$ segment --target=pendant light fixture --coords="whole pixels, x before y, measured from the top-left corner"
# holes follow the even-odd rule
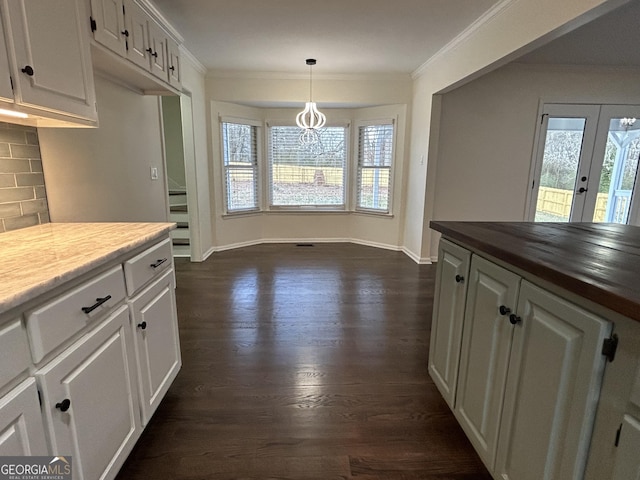
[[[318,142],[318,129],[322,128],[326,122],[326,116],[318,110],[315,102],[313,102],[312,79],[312,68],[316,63],[316,59],[307,59],[305,64],[309,65],[310,87],[309,102],[306,102],[304,110],[299,113],[296,118],[296,122],[299,128],[304,129],[300,136],[300,142],[304,145],[312,144]]]

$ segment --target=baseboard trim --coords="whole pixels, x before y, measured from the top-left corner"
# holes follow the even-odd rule
[[[431,264],[434,259],[419,257],[405,247],[352,238],[300,238],[296,239],[288,238],[269,238],[265,239],[255,240],[214,247],[210,248],[203,257],[203,261],[216,252],[221,252],[241,248],[263,244],[285,244],[308,243],[350,243],[377,248],[393,251],[398,251],[403,253],[418,264]]]

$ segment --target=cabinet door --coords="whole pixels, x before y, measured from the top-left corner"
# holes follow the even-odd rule
[[[464,312],[470,261],[471,255],[469,251],[442,238],[439,245],[439,257],[437,267],[433,314],[432,319],[429,356],[429,372],[439,390],[450,408],[454,407]]]
[[[496,471],[500,478],[505,480],[578,479],[583,477],[606,358],[601,353],[603,340],[610,334],[611,325],[603,319],[567,301],[525,281],[522,285],[517,310],[522,320],[516,325],[507,381]]]
[[[150,20],[148,16],[137,3],[132,0],[125,0],[126,17],[125,19],[127,31],[129,35],[127,41],[127,48],[126,57],[131,61],[149,72],[151,67],[150,54],[148,50],[150,48],[148,24]]]
[[[89,47],[87,14],[83,0],[11,0],[6,3],[15,61],[18,70],[14,81],[16,89],[16,102],[22,104],[93,120],[97,120],[93,74]]]
[[[0,456],[45,456],[49,453],[47,449],[36,385],[34,378],[29,378],[20,384],[0,399]]]
[[[612,480],[640,480],[640,459],[639,455],[640,449],[640,422],[632,417],[625,415],[623,421],[622,428],[617,451]]]
[[[181,85],[181,63],[179,47],[177,43],[173,40],[169,38],[167,41],[168,43],[168,58],[169,68],[168,66],[169,83],[175,88],[180,89]]]
[[[153,21],[149,21],[149,37],[150,47],[152,51],[151,56],[151,73],[160,79],[166,82],[169,82],[168,73],[167,50],[167,36],[163,30]]]
[[[124,7],[123,0],[91,0],[91,11],[92,17],[95,22],[95,29],[93,33],[94,38],[97,42],[122,56],[126,56],[126,43],[127,39],[125,31],[124,12]]]
[[[181,362],[173,276],[173,269],[169,269],[163,276],[133,299],[131,303],[133,326],[140,381],[143,425],[148,422],[175,378],[181,366]]]
[[[4,35],[4,29],[2,23],[2,19],[0,16],[0,101],[7,101],[13,103],[14,99],[13,90],[11,84],[11,79],[9,62],[7,52],[7,47]]]
[[[454,413],[481,458],[491,471],[494,466],[510,350],[514,327],[509,320],[509,311],[515,311],[519,287],[520,277],[480,257],[473,255],[471,264],[462,338],[462,342],[459,377]],[[502,306],[504,314],[499,310]]]
[[[70,347],[44,368],[35,373],[43,391],[43,406],[53,455],[73,455],[74,470],[79,480],[94,480],[107,477],[113,478],[131,450],[141,431],[140,425],[134,354],[132,347],[128,308],[123,305],[97,328]]]

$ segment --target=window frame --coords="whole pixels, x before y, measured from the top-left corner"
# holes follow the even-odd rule
[[[262,203],[261,160],[263,156],[262,147],[262,130],[263,122],[256,120],[238,117],[222,116],[219,119],[219,125],[220,145],[223,193],[224,216],[233,216],[261,212],[262,210]],[[229,204],[228,171],[231,166],[225,164],[225,149],[224,132],[225,124],[233,124],[247,126],[251,127],[255,133],[255,138],[254,142],[255,148],[254,162],[252,166],[234,166],[231,168],[249,169],[253,170],[254,174],[255,202],[255,206],[248,208],[242,208],[230,209]]]
[[[352,211],[356,213],[380,216],[393,216],[393,208],[395,192],[395,178],[398,126],[398,119],[394,116],[374,119],[359,120],[355,123],[354,134],[354,142],[353,149],[354,155],[352,189],[353,187],[352,200]],[[387,209],[382,209],[368,208],[359,206],[360,190],[359,182],[361,165],[360,138],[360,132],[362,127],[381,126],[384,125],[392,125],[392,141],[391,164],[387,167],[377,167],[378,168],[384,168],[389,170],[388,197]],[[366,167],[371,169],[376,167]]]
[[[265,154],[263,157],[263,165],[265,170],[264,179],[264,202],[265,207],[262,211],[269,212],[302,212],[306,213],[317,212],[328,212],[343,213],[351,211],[350,206],[350,196],[351,188],[350,181],[351,150],[349,147],[351,140],[351,124],[347,122],[334,121],[327,124],[321,130],[328,128],[342,128],[344,131],[344,147],[345,155],[342,174],[343,180],[342,191],[342,204],[338,205],[333,205],[329,204],[325,205],[273,205],[273,181],[272,160],[271,156],[272,148],[272,129],[275,127],[290,127],[298,129],[300,128],[290,121],[273,120],[265,122],[266,129],[265,140]]]

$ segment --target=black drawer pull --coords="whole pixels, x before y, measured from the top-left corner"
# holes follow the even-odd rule
[[[460,283],[464,282],[464,277],[460,275],[456,275],[455,277],[455,281],[458,283]]]
[[[56,404],[55,407],[56,408],[60,410],[62,412],[66,412],[70,407],[70,403],[71,403],[69,399],[64,399],[63,401]]]
[[[25,67],[21,69],[22,72],[29,76],[33,76],[34,74],[34,70],[30,65],[26,65]]]
[[[518,316],[514,314],[511,314],[509,317],[510,323],[513,325],[517,325],[515,324],[521,323],[522,319]]]
[[[95,304],[89,307],[82,307],[82,311],[86,314],[90,313],[91,312],[99,307],[108,301],[112,298],[110,294],[106,296],[101,298],[97,298]]]
[[[150,265],[151,268],[157,268],[161,265],[165,263],[168,259],[169,258],[164,258],[162,259],[158,259],[155,263],[151,264]]]
[[[499,308],[499,311],[500,315],[507,315],[511,313],[511,309],[503,305],[502,304]]]
[[[147,324],[146,321],[144,321],[140,323],[136,326],[139,328],[143,330],[145,330],[147,328]]]

